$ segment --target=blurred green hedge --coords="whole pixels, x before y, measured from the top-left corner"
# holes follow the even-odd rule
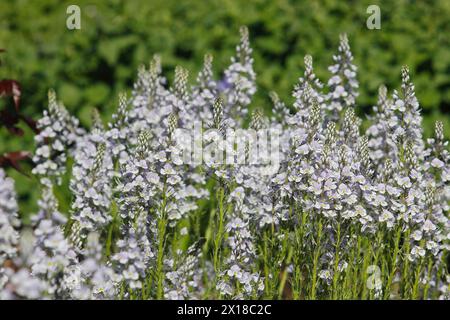
[[[360,1],[216,0],[90,1],[15,0],[0,2],[0,48],[7,49],[0,71],[0,78],[11,78],[19,80],[23,86],[22,103],[25,113],[37,116],[46,105],[47,91],[52,86],[70,110],[81,118],[83,124],[89,125],[91,107],[98,107],[107,117],[115,108],[118,91],[131,88],[138,65],[148,62],[154,53],[160,53],[163,59],[163,67],[171,79],[175,65],[180,64],[195,72],[199,70],[205,53],[210,51],[215,56],[214,64],[217,71],[227,65],[238,41],[238,26],[247,25],[250,30],[259,87],[253,106],[271,107],[266,93],[274,89],[285,101],[291,101],[291,90],[303,71],[303,56],[308,53],[312,55],[318,76],[325,81],[329,76],[327,68],[337,47],[339,33],[347,32],[359,71],[361,93],[357,101],[366,113],[375,102],[378,85],[384,83],[391,89],[399,86],[401,65],[406,64],[410,66],[418,97],[424,110],[427,136],[431,134],[433,121],[439,117],[445,122],[446,135],[450,137],[450,0],[420,1]],[[66,27],[66,9],[69,4],[78,4],[81,9],[81,30],[70,31]],[[375,3],[381,7],[381,30],[366,29],[367,7]],[[0,131],[0,152],[26,145],[31,146],[30,140],[5,139],[6,132],[3,127]],[[5,102],[1,98],[0,109]]]
[[[318,75],[325,80],[328,76],[327,68],[336,49],[340,31],[348,33],[359,70],[361,94],[357,102],[366,108],[375,102],[377,87],[384,82],[391,88],[398,86],[400,65],[405,64],[410,66],[419,98],[425,113],[437,117],[439,113],[450,112],[450,2],[446,0],[424,1],[329,1],[245,0],[195,1],[158,0],[146,1],[75,1],[81,7],[82,29],[71,31],[65,27],[66,7],[74,1],[18,0],[1,2],[0,7],[0,47],[6,47],[5,65],[0,68],[0,76],[19,79],[24,86],[23,101],[27,111],[34,114],[46,105],[46,91],[53,86],[69,108],[81,117],[85,123],[89,122],[89,108],[94,106],[109,112],[114,108],[117,90],[129,89],[135,77],[138,65],[149,61],[153,53],[161,53],[164,67],[171,74],[176,64],[182,64],[195,71],[201,67],[203,53],[210,52],[215,55],[215,67],[227,64],[237,42],[239,26],[245,24],[250,30],[260,88],[255,104],[268,105],[267,91],[274,89],[288,101],[293,86],[303,69],[303,57],[307,52],[313,55]],[[366,29],[367,7],[371,4],[378,4],[381,9],[381,30]]]

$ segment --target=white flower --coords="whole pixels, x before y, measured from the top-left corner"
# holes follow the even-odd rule
[[[431,163],[432,166],[436,168],[440,168],[444,167],[444,163],[440,160],[438,158],[434,158]]]
[[[422,236],[422,231],[418,230],[417,230],[413,232],[412,237],[415,241],[419,241],[421,240],[423,235]]]
[[[242,187],[238,187],[232,191],[230,195],[230,199],[234,199],[239,203],[241,203],[243,201],[245,194],[244,188]]]
[[[228,276],[238,278],[236,279],[240,279],[242,274],[241,269],[238,265],[234,264],[227,272]]]
[[[314,194],[319,195],[322,193],[322,184],[320,182],[314,181],[311,184],[310,188],[309,186],[309,191],[313,192]]]
[[[187,235],[188,233],[188,229],[185,227],[184,227],[180,230],[180,234],[183,235]]]
[[[436,230],[436,226],[428,219],[424,222],[423,226],[423,230],[426,232],[434,231]]]
[[[394,215],[388,210],[384,209],[383,208],[382,213],[379,218],[379,221],[382,222],[386,222],[388,228],[392,228],[394,219]]]
[[[414,246],[411,251],[411,255],[414,256],[418,256],[423,257],[425,254],[426,253],[424,249],[418,246]]]
[[[327,269],[328,270],[321,270],[318,275],[319,277],[320,278],[326,280],[331,280],[332,276],[332,272],[331,271]]]
[[[397,100],[394,105],[394,108],[399,111],[402,112],[404,112],[406,110],[404,104],[405,103],[401,100]]]
[[[351,191],[349,187],[345,184],[341,183],[338,188],[338,193],[342,196],[350,195],[351,193]]]
[[[361,217],[365,217],[367,213],[365,208],[360,205],[356,205],[358,206],[355,206],[355,214]]]

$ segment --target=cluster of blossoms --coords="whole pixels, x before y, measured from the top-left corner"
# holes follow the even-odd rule
[[[35,166],[32,172],[41,178],[41,184],[56,183],[61,184],[61,176],[65,173],[68,154],[73,155],[73,150],[76,145],[76,139],[85,134],[84,129],[80,128],[78,119],[70,115],[62,103],[57,101],[55,92],[50,90],[48,96],[49,102],[48,109],[44,111],[43,117],[37,122],[37,128],[41,131],[35,137],[35,141],[37,146],[33,160]]]
[[[180,249],[177,250],[174,257],[165,260],[165,264],[168,270],[165,276],[166,280],[164,287],[164,298],[172,300],[193,299],[197,299],[201,298],[204,291],[202,284],[203,270],[201,269],[200,260],[202,254],[198,249],[195,243],[184,252]],[[180,233],[184,235],[187,231],[186,229]]]
[[[14,181],[10,178],[6,177],[4,170],[0,168],[0,288],[3,288],[8,279],[4,265],[7,259],[11,259],[15,257],[17,253],[17,246],[19,242],[19,235],[16,229],[20,226],[20,221],[18,217],[18,206],[14,189]]]
[[[42,191],[38,213],[32,217],[32,247],[19,254],[18,209],[12,181],[0,170],[0,298],[112,299],[291,298],[448,298],[450,281],[446,259],[450,241],[450,157],[442,123],[437,121],[434,137],[424,142],[419,105],[407,66],[401,70],[401,88],[390,95],[386,87],[380,85],[378,102],[369,118],[368,130],[363,131],[356,107],[359,84],[347,35],[342,35],[328,82],[321,82],[314,73],[312,56],[305,56],[305,70],[293,91],[294,102],[291,108],[274,92],[269,93],[273,103],[272,117],[267,117],[258,109],[248,112],[256,87],[248,30],[243,27],[236,54],[220,80],[214,78],[212,55],[205,55],[204,65],[191,87],[187,69],[177,66],[172,86],[163,75],[160,56],[154,55],[149,67],[142,66],[130,96],[120,93],[118,107],[107,126],[103,124],[98,112],[93,113],[93,127],[89,130],[84,130],[50,91],[48,108],[39,123],[33,173],[39,177]],[[70,211],[61,213],[53,190],[60,187],[62,174],[70,172]],[[198,122],[209,154],[200,159],[186,158],[186,150],[192,151],[198,147],[185,133],[195,129]],[[383,269],[375,286],[368,282],[368,270]],[[68,169],[68,158],[74,161]]]

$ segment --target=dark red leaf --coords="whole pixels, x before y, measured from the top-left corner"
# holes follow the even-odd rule
[[[13,134],[17,135],[22,136],[23,132],[20,128],[16,127],[20,119],[18,114],[14,111],[8,110],[6,107],[4,110],[0,111],[0,125],[4,125],[8,130],[10,132]]]
[[[9,127],[7,128],[10,133],[15,135],[18,136],[22,137],[24,135],[24,131],[20,128],[16,127]]]
[[[20,85],[17,81],[5,79],[0,81],[0,97],[5,96],[12,96],[14,100],[15,108],[18,113],[20,105],[21,89]]]
[[[27,176],[28,176],[22,169],[20,165],[21,160],[22,161],[31,161],[31,154],[30,152],[22,151],[16,151],[14,152],[6,153],[0,156],[0,167],[7,168],[7,167],[11,167],[18,171],[19,172]]]
[[[37,126],[37,122],[29,117],[24,115],[18,114],[14,111],[6,109],[1,111],[0,112],[0,126],[3,125],[6,127],[9,132],[15,135],[22,136],[24,131],[17,127],[19,120],[24,121],[27,126],[37,134],[40,132]]]
[[[40,131],[37,127],[37,122],[31,118],[23,115],[19,115],[20,119],[22,119],[28,126],[31,129],[36,133],[34,134],[38,134]]]

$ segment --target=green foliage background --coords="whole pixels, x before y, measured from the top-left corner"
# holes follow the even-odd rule
[[[401,64],[409,65],[425,118],[426,134],[431,135],[434,120],[439,118],[444,121],[447,138],[450,134],[450,0],[420,1],[341,1],[235,0],[181,1],[177,0],[89,1],[16,0],[0,2],[0,48],[7,48],[0,71],[0,78],[16,78],[22,85],[22,108],[27,115],[39,116],[46,105],[47,89],[54,88],[69,110],[80,118],[84,125],[89,125],[92,106],[99,108],[107,119],[115,108],[119,91],[131,89],[138,65],[148,62],[154,53],[161,54],[165,71],[171,80],[175,65],[180,64],[196,73],[200,69],[204,54],[210,52],[215,56],[214,65],[218,72],[228,64],[239,38],[238,30],[240,25],[247,25],[250,31],[259,88],[253,105],[270,109],[268,91],[275,90],[286,102],[292,102],[291,90],[303,71],[303,58],[306,53],[313,55],[316,73],[325,82],[329,75],[327,69],[337,48],[339,32],[347,32],[359,71],[360,95],[357,101],[360,107],[360,113],[367,113],[376,101],[377,87],[384,82],[391,90],[399,86]],[[0,152],[33,148],[32,135],[28,130],[24,139],[11,138],[4,128],[0,128]],[[11,172],[16,177],[20,196],[25,204],[24,210],[32,210],[36,191],[30,193],[30,180]],[[66,7],[75,3],[81,7],[81,30],[70,31],[66,27]],[[367,7],[373,3],[381,7],[381,30],[366,29]],[[0,108],[10,101],[0,99]]]

